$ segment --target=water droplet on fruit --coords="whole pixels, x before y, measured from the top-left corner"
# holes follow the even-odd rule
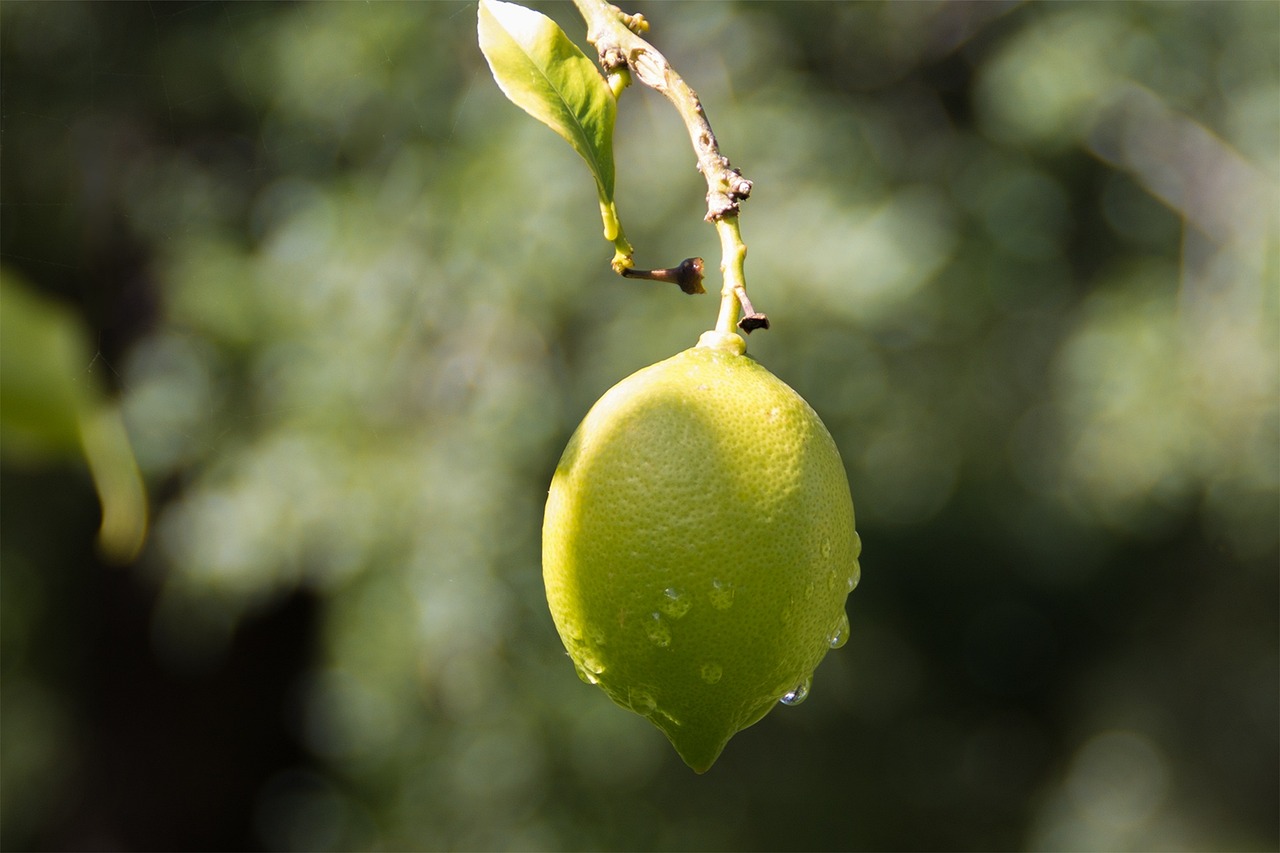
[[[821,553],[823,558],[826,559],[830,558],[832,550],[831,542],[829,538],[824,538],[821,547]]]
[[[847,580],[847,588],[850,593],[857,587],[860,581],[860,565],[855,561],[852,571]]]
[[[597,659],[591,656],[584,656],[582,664],[587,671],[593,674],[598,675],[604,672],[605,666]]]
[[[681,618],[687,613],[692,605],[690,598],[675,588],[667,588],[664,592],[663,598],[659,605],[661,610],[672,618]]]
[[[650,613],[650,621],[646,628],[646,633],[649,640],[659,647],[664,648],[669,647],[671,643],[671,634],[670,630],[662,618],[661,614],[657,612]]]
[[[734,592],[734,588],[732,584],[716,579],[712,580],[712,586],[709,596],[710,601],[713,607],[720,610],[726,610],[733,606]]]
[[[652,695],[645,691],[639,690],[633,690],[629,692],[629,702],[630,706],[635,712],[646,716],[652,713],[656,708],[656,701]]]
[[[722,667],[717,663],[709,662],[702,665],[700,669],[700,675],[703,681],[709,684],[715,684],[721,679],[723,672]]]
[[[832,649],[838,649],[842,647],[847,643],[850,633],[850,626],[847,614],[842,612],[840,620],[829,639],[829,644]]]
[[[794,688],[783,695],[779,701],[783,704],[790,706],[798,705],[804,701],[808,697],[811,687],[811,679],[806,678],[805,680]]]
[[[581,665],[575,662],[575,671],[579,678],[585,683],[594,685],[598,683],[598,678],[593,674],[589,672]]]

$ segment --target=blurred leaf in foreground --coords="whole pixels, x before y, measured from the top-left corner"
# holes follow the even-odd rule
[[[85,368],[91,363],[83,329],[73,313],[39,296],[8,273],[0,272],[0,451],[6,461],[24,463],[79,456],[87,462],[103,508],[98,544],[107,558],[124,563],[133,559],[142,547],[147,531],[146,494],[118,407],[109,400]]]

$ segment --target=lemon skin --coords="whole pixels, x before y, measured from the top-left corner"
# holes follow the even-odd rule
[[[834,441],[814,411],[797,393],[744,353],[740,337],[707,333],[698,346],[635,373],[607,392],[592,408],[569,441],[551,482],[543,529],[543,570],[548,602],[558,632],[582,679],[599,686],[617,703],[648,718],[665,733],[685,762],[700,774],[710,768],[732,735],[761,719],[785,695],[807,684],[817,664],[848,630],[844,599],[859,579],[859,544],[846,474]]]

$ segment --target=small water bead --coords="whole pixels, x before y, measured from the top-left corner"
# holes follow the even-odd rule
[[[831,649],[838,649],[844,646],[847,642],[850,635],[850,624],[848,618],[847,613],[842,612],[840,620],[829,638],[829,644]]]
[[[712,606],[719,610],[726,610],[732,607],[735,592],[732,584],[715,578],[712,582],[712,587],[709,594],[709,598]]]
[[[860,581],[861,572],[859,563],[855,561],[852,571],[847,580],[847,588],[850,593],[857,587]]]
[[[677,619],[682,617],[688,612],[692,605],[691,598],[675,588],[667,588],[659,605],[660,609],[669,616]]]
[[[575,664],[575,671],[579,678],[584,682],[591,685],[598,684],[598,678],[593,674],[589,672],[582,666],[576,663]]]
[[[821,548],[821,554],[824,559],[830,558],[832,551],[832,547],[830,539],[824,539]]]
[[[702,665],[700,669],[700,675],[703,681],[708,684],[715,684],[720,680],[723,674],[723,668],[718,664],[711,662]]]
[[[794,706],[802,703],[808,697],[811,687],[811,678],[804,681],[782,696],[779,701],[783,704],[790,706]]]
[[[671,631],[664,621],[661,614],[657,612],[650,613],[650,619],[646,629],[646,634],[649,640],[659,647],[664,648],[669,647],[671,643]]]
[[[656,700],[650,693],[639,690],[633,690],[629,692],[629,702],[630,706],[635,712],[646,716],[654,712],[657,706]]]

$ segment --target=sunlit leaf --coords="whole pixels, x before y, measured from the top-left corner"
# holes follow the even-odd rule
[[[584,158],[595,177],[603,202],[611,202],[614,189],[614,169],[612,137],[616,114],[616,100],[593,62],[571,41],[554,21],[538,12],[498,0],[481,0],[479,7],[478,42],[500,88],[511,101],[561,135]]]

